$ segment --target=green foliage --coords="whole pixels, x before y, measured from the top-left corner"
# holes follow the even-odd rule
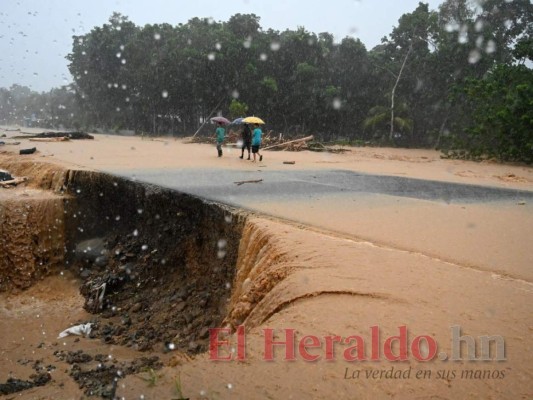
[[[533,163],[533,71],[522,65],[514,66],[502,65],[497,67],[484,79],[469,79],[464,86],[458,89],[459,95],[464,95],[466,106],[464,112],[472,116],[472,123],[467,126],[462,135],[456,134],[452,143],[450,154],[455,155],[459,154],[471,159],[494,158],[503,161],[520,161],[528,163]]]
[[[157,374],[152,368],[148,368],[145,370],[146,376],[141,376],[142,379],[146,381],[149,387],[155,387],[157,383],[160,378],[163,377],[163,374]]]
[[[248,110],[248,106],[244,103],[237,101],[239,100],[233,99],[229,107],[229,112],[232,119],[233,119],[246,116]]]
[[[532,58],[533,10],[530,0],[485,0],[474,7],[470,0],[444,0],[436,11],[421,3],[411,12],[400,16],[397,24],[380,45],[368,51],[359,39],[345,37],[337,44],[330,33],[315,34],[303,28],[281,31],[262,29],[258,15],[235,14],[227,22],[195,17],[180,25],[158,24],[136,25],[120,14],[113,14],[107,23],[73,39],[71,52],[67,57],[74,84],[42,94],[16,85],[0,91],[0,123],[24,122],[32,113],[51,128],[60,126],[134,130],[138,132],[188,134],[197,130],[213,111],[234,118],[252,113],[266,120],[268,128],[288,135],[313,134],[325,141],[343,137],[350,142],[386,141],[398,135],[395,145],[450,147],[463,151],[471,157],[494,156],[504,160],[528,160],[531,147],[530,133],[531,84],[529,70],[517,67]]]

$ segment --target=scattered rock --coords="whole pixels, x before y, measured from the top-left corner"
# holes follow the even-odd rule
[[[26,155],[35,153],[37,149],[35,148],[37,147],[32,147],[34,148],[22,149],[19,152],[20,155]]]

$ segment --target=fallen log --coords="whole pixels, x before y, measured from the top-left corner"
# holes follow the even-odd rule
[[[292,144],[300,143],[304,143],[314,139],[313,138],[315,136],[311,135],[310,136],[294,140],[265,147],[261,150],[273,149],[271,148],[282,147],[287,147]]]
[[[296,163],[294,162],[296,161],[284,161],[283,164],[291,164],[291,165]]]
[[[246,183],[258,183],[263,181],[263,179],[260,179],[256,180],[249,180],[241,181],[233,182],[239,186]]]

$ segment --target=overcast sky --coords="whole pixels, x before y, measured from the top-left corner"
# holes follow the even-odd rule
[[[338,41],[347,36],[358,37],[369,50],[380,43],[380,39],[390,33],[402,14],[414,11],[420,0],[199,0],[82,0],[0,0],[0,87],[9,87],[15,83],[27,86],[37,91],[46,91],[72,82],[65,57],[71,51],[72,36],[86,34],[95,26],[100,26],[107,22],[114,11],[120,12],[137,25],[141,26],[154,23],[168,23],[174,25],[185,22],[194,17],[210,17],[217,21],[226,21],[233,15],[254,13],[260,17],[260,24],[263,29],[271,28],[277,30],[296,29],[299,25],[314,33],[327,32],[332,33]],[[430,9],[435,10],[443,0],[428,0]]]

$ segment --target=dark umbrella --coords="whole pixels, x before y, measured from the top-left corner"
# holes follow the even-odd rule
[[[227,125],[231,123],[229,120],[224,117],[220,116],[215,117],[211,118],[211,121],[224,124],[225,125]]]

